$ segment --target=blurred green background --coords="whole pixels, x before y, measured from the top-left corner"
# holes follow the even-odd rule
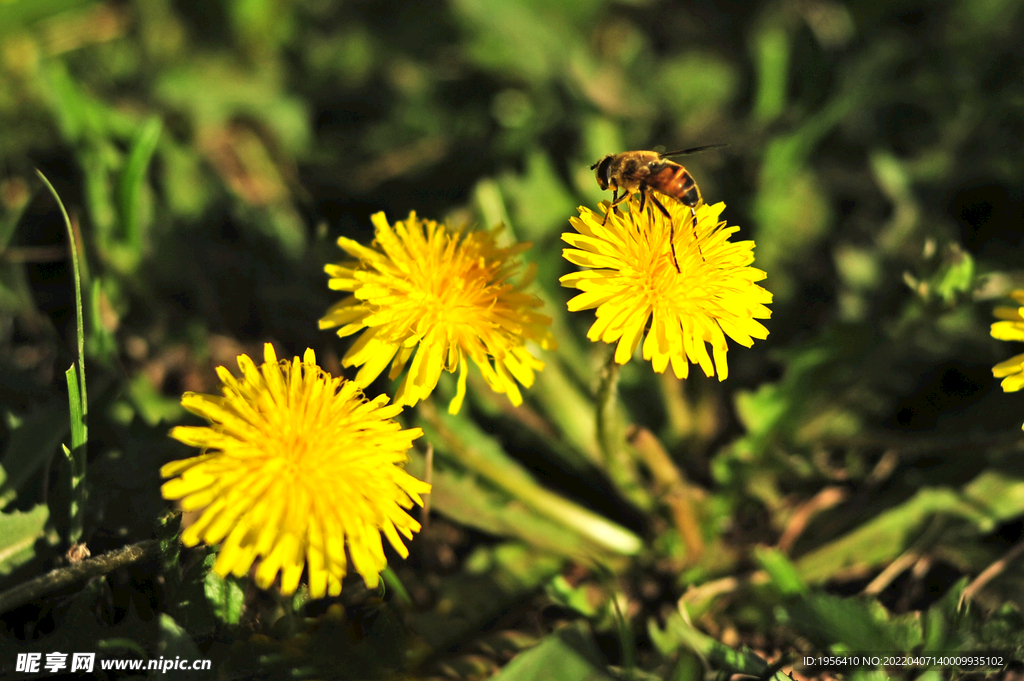
[[[220,678],[332,677],[527,678],[696,678],[729,671],[762,674],[783,653],[1020,650],[1024,579],[1016,559],[1024,528],[1023,397],[1000,392],[990,366],[1017,353],[987,336],[993,306],[1024,281],[1024,42],[1024,4],[1016,0],[715,2],[480,0],[243,0],[177,1],[0,0],[0,580],[4,590],[59,566],[76,533],[63,443],[71,445],[64,371],[76,357],[74,289],[61,213],[33,171],[46,174],[67,206],[83,257],[89,396],[88,494],[81,537],[95,555],[157,536],[164,550],[98,578],[43,593],[3,613],[0,666],[12,664],[14,650],[104,650],[115,656],[211,657]],[[381,595],[351,580],[338,604],[276,601],[242,580],[217,580],[203,551],[174,549],[177,521],[159,495],[159,465],[190,453],[165,435],[186,418],[178,403],[183,390],[215,391],[214,368],[271,340],[283,358],[313,347],[325,368],[338,375],[346,343],[315,324],[337,296],[327,290],[323,264],[341,259],[336,236],[371,240],[370,213],[492,226],[504,222],[515,239],[527,241],[560,346],[519,410],[484,390],[454,420],[426,405],[407,414],[436,449],[432,519]],[[593,313],[567,314],[560,235],[578,206],[605,200],[587,166],[608,152],[715,144],[730,146],[684,160],[708,202],[726,202],[724,217],[757,243],[756,262],[775,297],[768,341],[730,351],[728,381],[657,376],[638,358],[623,368],[615,411],[626,438],[621,461],[602,460],[594,436],[594,380],[606,352],[584,339]],[[418,452],[408,468],[422,477],[427,466]],[[1009,559],[991,578],[975,579],[1001,558]]]

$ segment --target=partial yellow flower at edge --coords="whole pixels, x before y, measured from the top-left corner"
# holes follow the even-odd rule
[[[543,301],[524,290],[535,274],[529,267],[517,283],[512,282],[520,267],[516,259],[530,244],[499,247],[495,241],[500,228],[488,231],[456,229],[411,214],[407,220],[390,225],[381,211],[370,218],[375,226],[375,241],[372,249],[342,236],[337,244],[356,260],[326,266],[330,288],[352,294],[330,308],[319,324],[321,329],[338,327],[337,335],[343,337],[363,332],[342,359],[343,366],[360,366],[355,382],[364,388],[390,365],[389,378],[394,381],[408,366],[408,370],[395,396],[395,405],[413,405],[434,391],[442,370],[459,373],[457,393],[449,405],[449,413],[458,413],[466,392],[468,361],[475,363],[492,391],[505,394],[515,406],[522,402],[519,384],[529,388],[544,365],[527,347],[532,342],[547,350],[556,347],[549,329],[551,319],[537,312]]]
[[[605,215],[580,206],[580,216],[569,219],[577,233],[564,233],[561,238],[573,248],[563,249],[563,258],[588,269],[561,277],[561,285],[582,291],[568,302],[570,312],[596,308],[596,320],[588,332],[589,340],[617,344],[614,360],[625,365],[643,339],[643,356],[659,374],[671,364],[676,377],[687,378],[690,363],[698,364],[707,376],[728,377],[726,337],[746,347],[768,336],[768,331],[757,319],[769,319],[772,294],[755,283],[766,278],[765,272],[752,267],[754,241],[731,242],[728,237],[739,229],[718,221],[725,204],[698,205],[696,227],[690,209],[676,201],[663,201],[672,218],[667,218],[647,201],[648,209],[641,213],[636,194],[627,201],[628,212],[614,211],[605,223]],[[668,240],[674,236],[677,271]]]
[[[236,378],[223,366],[216,370],[223,384],[222,397],[185,392],[182,405],[208,421],[209,427],[174,427],[170,437],[203,450],[199,456],[166,464],[159,472],[169,480],[160,488],[165,499],[179,500],[184,511],[203,510],[198,520],[181,534],[184,545],[223,544],[213,568],[218,575],[244,576],[257,558],[260,562],[254,578],[260,588],[270,588],[280,571],[282,594],[295,592],[305,566],[312,598],[338,595],[347,569],[346,546],[354,568],[373,589],[386,563],[380,532],[403,558],[409,553],[399,534],[410,540],[421,525],[406,512],[431,488],[402,469],[413,441],[422,435],[421,428],[404,429],[393,419],[403,410],[383,396],[368,401],[353,382],[331,377],[318,366],[312,349],[301,358],[279,362],[269,342],[260,368],[244,353],[237,358],[242,377]]]
[[[991,325],[991,335],[994,339],[1009,341],[1024,341],[1024,307],[1016,307],[1001,306],[994,309],[994,316],[1002,320]],[[1024,388],[1024,353],[1004,361],[994,366],[992,371],[995,378],[1002,378],[1001,385],[1004,392],[1015,392]],[[1024,304],[1024,290],[1018,289],[1010,293],[1010,297],[1019,303]]]
[[[1021,354],[1000,363],[994,366],[992,371],[995,378],[1002,378],[1001,385],[1004,392],[1014,392],[1024,388],[1024,354]]]
[[[999,306],[993,312],[994,316],[1002,320],[991,325],[991,336],[999,340],[1012,341],[1024,341],[1024,307],[1017,307]],[[1024,305],[1024,290],[1016,290],[1010,293],[1010,297]]]

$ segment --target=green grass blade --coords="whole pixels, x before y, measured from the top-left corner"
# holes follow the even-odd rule
[[[124,238],[137,262],[141,257],[143,222],[140,212],[140,204],[146,173],[162,132],[162,121],[154,116],[145,122],[134,141],[127,160],[118,180],[118,206]]]
[[[84,412],[80,394],[78,377],[76,365],[72,364],[65,372],[68,387],[71,437],[73,448],[85,444],[86,433],[84,421]]]
[[[83,425],[88,411],[84,354],[84,341],[85,337],[82,296],[82,283],[81,270],[78,255],[78,245],[69,216],[57,192],[42,172],[36,170],[38,175],[55,199],[61,211],[65,224],[69,240],[75,288],[76,321],[78,376],[80,387],[80,393]],[[84,444],[84,439],[82,443],[72,443],[76,448],[78,444]]]
[[[68,390],[68,395],[72,449],[62,444],[62,449],[70,467],[70,495],[68,543],[75,545],[83,536],[86,495],[85,476],[86,472],[85,445],[87,436],[76,365],[72,364],[65,373]]]
[[[58,194],[46,177],[37,169],[38,175],[55,199],[63,216],[68,236],[72,262],[75,291],[76,330],[77,340],[77,361],[66,372],[69,394],[69,406],[72,444],[71,449],[63,448],[71,464],[71,482],[72,486],[69,543],[76,543],[82,535],[82,521],[85,503],[86,443],[88,438],[87,425],[88,404],[86,387],[84,345],[85,340],[81,272],[78,255],[78,243],[68,214]]]
[[[413,603],[410,595],[397,575],[390,566],[386,566],[380,574],[386,587],[394,591],[397,599],[405,606],[412,606]]]

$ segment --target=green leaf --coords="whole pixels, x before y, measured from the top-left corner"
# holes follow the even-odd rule
[[[768,572],[774,586],[785,596],[792,596],[807,593],[807,587],[795,567],[784,554],[777,550],[758,546],[755,550],[755,555],[762,568]]]
[[[820,583],[850,568],[860,571],[869,570],[889,562],[902,553],[921,533],[921,528],[939,513],[969,522],[978,534],[991,532],[998,523],[1024,513],[1024,480],[1007,477],[995,471],[985,471],[960,491],[944,488],[925,488],[918,491],[911,499],[874,517],[847,534],[801,557],[796,563],[801,575],[810,584]]]
[[[183,221],[196,218],[205,210],[212,198],[214,191],[204,169],[202,158],[194,149],[177,143],[170,136],[166,136],[160,146],[161,174],[161,189],[164,195],[166,209]]]
[[[555,226],[565,225],[576,206],[576,200],[569,192],[546,152],[535,148],[527,155],[525,172],[521,175],[504,174],[499,180],[504,193],[510,197],[518,237],[524,240],[536,240],[549,234]]]
[[[411,606],[413,602],[408,592],[404,586],[401,580],[390,566],[386,566],[381,573],[383,581],[387,588],[395,592],[395,596],[400,603],[406,606]]]
[[[148,656],[146,648],[137,641],[130,638],[122,637],[110,637],[97,641],[97,649],[110,653],[116,653],[124,651],[130,651],[136,654],[143,660],[147,660]]]
[[[79,389],[80,384],[76,365],[72,364],[66,371],[65,375],[68,392],[69,411],[72,448],[77,448],[86,442],[86,432],[82,399]]]
[[[774,16],[762,21],[756,31],[753,40],[757,73],[757,90],[753,113],[755,119],[762,123],[770,122],[779,116],[784,110],[786,103],[791,52],[789,32],[780,17]]]
[[[205,594],[214,614],[218,619],[227,624],[239,624],[244,604],[244,591],[238,580],[230,576],[222,578],[211,569],[205,576],[204,581]],[[211,561],[216,557],[208,555],[207,559]]]
[[[936,276],[932,278],[932,285],[935,292],[948,304],[955,302],[957,298],[963,297],[971,292],[975,285],[975,262],[969,253],[957,247],[952,247],[946,251],[941,269]]]
[[[174,69],[161,72],[156,84],[157,98],[190,114],[196,127],[201,128],[223,126],[234,117],[244,117],[259,121],[269,127],[282,152],[296,153],[307,149],[310,143],[309,115],[307,101],[290,95],[281,83],[280,69],[260,69],[246,70],[237,66],[232,59],[223,58],[197,57],[176,63]]]
[[[150,426],[155,426],[162,421],[173,422],[181,418],[185,412],[180,403],[180,398],[173,398],[165,395],[152,385],[149,378],[143,373],[139,373],[130,382],[127,387],[127,394],[137,414]]]
[[[885,608],[876,600],[859,597],[843,598],[829,594],[820,593],[790,600],[783,606],[789,614],[789,625],[824,649],[837,646],[850,651],[879,651],[910,652],[923,641],[920,623],[914,614],[901,618],[891,618]]]
[[[143,236],[143,220],[140,211],[141,198],[146,180],[146,173],[160,137],[162,129],[162,121],[156,117],[151,117],[143,124],[134,140],[126,161],[118,179],[117,190],[118,206],[124,238],[136,259],[142,258]]]
[[[527,544],[517,541],[506,541],[495,546],[481,544],[465,559],[463,571],[441,577],[440,584],[430,587],[437,595],[437,600],[445,604],[443,608],[430,610],[413,610],[406,614],[410,628],[434,650],[444,650],[470,634],[478,634],[487,624],[503,613],[507,613],[526,596],[554,577],[562,567],[563,561],[544,554]]]
[[[551,520],[543,517],[521,503],[515,503],[508,494],[497,490],[472,475],[458,472],[434,460],[431,500],[433,507],[446,516],[460,523],[500,537],[516,537],[543,551],[572,558],[582,559],[592,551],[592,545],[584,541],[579,535]],[[425,471],[422,457],[413,454],[406,466],[407,470],[416,477],[423,478]]]
[[[546,585],[546,593],[553,601],[565,607],[570,608],[588,618],[593,619],[599,615],[599,603],[593,602],[597,600],[593,596],[594,586],[584,583],[577,587],[573,587],[562,575],[558,575]]]
[[[49,517],[49,508],[44,504],[38,504],[29,511],[24,512],[0,513],[0,576],[7,575],[20,566],[32,560],[35,556],[34,546],[37,540],[45,536],[45,527]]]
[[[172,617],[165,613],[159,613],[159,626],[156,652],[161,659],[157,661],[162,665],[159,674],[155,671],[151,674],[151,678],[160,678],[170,670],[174,672],[174,678],[183,680],[209,678],[210,672],[206,670],[177,669],[172,666],[180,659],[191,660],[199,660],[205,657],[186,630],[179,625]]]
[[[972,509],[977,509],[981,515],[974,516],[979,531],[985,533],[993,531],[998,523],[1014,518],[1024,512],[1024,479],[1009,476],[997,470],[990,469],[981,473],[962,489],[965,501]]]
[[[572,531],[592,545],[604,551],[632,556],[641,549],[642,543],[639,537],[621,526],[593,512],[538,484],[524,467],[506,453],[494,437],[487,434],[476,424],[463,416],[454,416],[438,412],[434,423],[423,424],[425,428],[438,434],[432,440],[438,444],[439,452],[448,454],[449,458],[486,479],[488,483],[502,490],[544,518]]]
[[[705,127],[728,106],[735,95],[740,81],[736,68],[732,63],[705,51],[696,51],[661,62],[656,78],[657,90],[666,106],[677,119],[686,120],[689,127]]]
[[[75,377],[76,389],[69,396],[69,400],[76,401],[77,405],[72,404],[72,449],[81,450],[83,476],[84,470],[85,444],[87,440],[87,427],[86,416],[88,412],[88,401],[86,385],[85,358],[84,345],[85,341],[82,290],[84,263],[80,261],[78,243],[70,218],[59,195],[44,174],[37,170],[37,174],[55,200],[63,218],[71,256],[75,298],[77,357],[77,373]],[[75,409],[81,410],[76,419]],[[76,428],[76,423],[80,424],[80,428]]]
[[[463,27],[467,36],[462,48],[469,59],[485,69],[504,73],[513,78],[536,83],[551,79],[568,67],[567,61],[573,56],[579,59],[589,59],[589,53],[582,49],[582,37],[574,24],[581,21],[595,9],[595,2],[543,3],[539,6],[529,1],[511,0],[495,3],[484,0],[458,0],[451,5],[454,17]]]
[[[918,535],[923,524],[937,513],[949,513],[957,511],[970,512],[956,493],[949,489],[926,488],[921,490],[905,503],[882,513],[865,522],[849,533],[801,557],[796,564],[803,578],[811,584],[821,583],[849,569],[865,571],[889,562],[901,554]]]
[[[204,560],[195,562],[179,580],[170,577],[167,582],[176,587],[168,596],[168,614],[195,635],[209,635],[216,629],[218,623],[212,607],[207,586],[207,577],[217,556],[209,553]],[[165,571],[177,569],[177,564],[166,566],[167,561],[177,555],[176,550],[173,556],[164,554]],[[176,533],[173,538],[175,549],[181,544]],[[168,541],[173,540],[168,536]]]
[[[82,537],[86,495],[85,485],[87,454],[88,428],[87,422],[88,404],[85,363],[85,340],[82,290],[83,266],[80,260],[78,244],[69,216],[59,195],[44,174],[37,170],[37,174],[56,201],[63,218],[71,255],[75,300],[77,359],[66,372],[72,448],[63,447],[70,467],[69,477],[71,488],[69,518],[68,542],[73,545]]]
[[[801,426],[806,426],[828,402],[820,399],[821,385],[828,385],[827,379],[838,371],[845,371],[850,364],[859,359],[863,348],[875,342],[874,338],[863,333],[854,333],[844,328],[839,328],[822,336],[814,343],[789,352],[785,374],[779,382],[760,385],[755,391],[738,390],[734,398],[737,414],[748,433],[743,446],[759,453],[767,448],[774,439],[788,439],[794,437]]]
[[[172,593],[180,587],[182,582],[180,565],[181,549],[180,537],[181,527],[181,513],[166,511],[158,520],[156,539],[159,540],[161,569],[166,589]]]
[[[54,402],[44,408],[32,413],[23,419],[17,426],[12,428],[0,464],[0,509],[18,497],[21,487],[35,474],[50,461],[67,435],[69,413],[67,405]]]
[[[99,358],[104,365],[109,366],[115,360],[118,350],[118,342],[113,332],[103,322],[102,302],[106,299],[101,278],[95,276],[91,283],[88,299],[89,303],[89,315],[90,323],[88,324],[89,334],[86,345],[89,356]]]
[[[107,108],[106,104],[86,93],[71,75],[63,61],[54,60],[46,62],[45,81],[53,114],[65,140],[77,143],[88,141],[95,142],[102,139],[107,130],[107,122],[104,114]]]
[[[770,665],[763,659],[747,649],[735,650],[696,629],[692,624],[685,620],[680,612],[675,611],[666,620],[664,629],[660,629],[654,619],[648,620],[648,633],[656,648],[666,657],[682,652],[691,651],[703,660],[711,669],[763,678],[771,669]],[[777,671],[771,678],[777,681],[790,681],[789,677]]]
[[[108,251],[112,249],[119,252],[116,236],[117,210],[113,194],[113,183],[111,177],[111,166],[115,165],[113,160],[105,158],[104,154],[91,145],[79,151],[78,160],[82,168],[83,180],[82,190],[89,215],[90,223],[94,229],[94,240]],[[116,265],[118,261],[116,255],[112,253],[107,256]]]
[[[23,0],[19,1],[0,2],[0,36],[18,31],[36,22],[85,5],[94,4],[93,0]]]
[[[558,629],[536,646],[518,655],[493,677],[494,681],[549,681],[553,679],[560,681],[594,681],[611,680],[592,635],[586,625],[578,622]]]

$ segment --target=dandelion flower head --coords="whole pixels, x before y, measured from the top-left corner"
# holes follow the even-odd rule
[[[662,201],[671,216],[667,218],[648,201],[648,209],[641,212],[636,194],[628,199],[628,212],[614,211],[608,218],[585,207],[569,222],[577,230],[561,236],[572,247],[562,250],[566,260],[588,269],[562,276],[561,285],[582,291],[568,302],[570,312],[596,308],[596,320],[587,333],[590,340],[617,344],[614,361],[625,365],[643,339],[643,359],[651,361],[655,372],[664,372],[670,362],[676,377],[687,378],[690,363],[698,364],[708,377],[716,373],[721,381],[728,376],[726,337],[749,348],[755,339],[765,339],[769,332],[757,319],[769,319],[772,294],[757,284],[767,275],[752,266],[754,241],[730,242],[729,237],[740,228],[718,221],[725,204],[700,204],[696,209],[696,226],[690,208],[676,201]],[[674,239],[675,257],[670,246],[670,238]]]
[[[394,419],[402,408],[388,403],[386,395],[368,401],[353,382],[331,377],[318,366],[312,349],[301,358],[279,362],[271,344],[265,344],[264,363],[258,368],[246,354],[238,356],[240,379],[221,366],[217,371],[223,385],[221,396],[186,393],[181,400],[185,408],[209,421],[210,426],[173,428],[171,437],[202,450],[201,455],[162,466],[163,497],[179,501],[184,511],[203,510],[198,520],[182,532],[182,542],[189,547],[202,542],[222,545],[213,570],[220,575],[244,576],[258,558],[254,581],[262,588],[270,588],[280,571],[282,594],[294,593],[305,566],[312,598],[339,594],[347,570],[346,545],[353,567],[373,589],[386,563],[380,532],[403,558],[409,554],[400,534],[409,540],[421,525],[406,512],[431,486],[414,478],[401,467],[421,429],[403,429]]]
[[[371,217],[376,232],[372,249],[342,236],[337,243],[355,260],[327,266],[330,288],[352,294],[330,308],[319,324],[322,329],[337,327],[341,337],[363,332],[342,359],[344,366],[360,366],[355,382],[365,387],[390,365],[389,379],[395,380],[408,365],[408,371],[395,396],[395,405],[412,405],[428,396],[436,387],[442,370],[459,372],[457,392],[448,409],[456,414],[465,396],[469,360],[479,368],[491,389],[507,395],[514,405],[522,404],[518,383],[529,388],[544,365],[527,346],[531,341],[546,349],[555,345],[549,330],[551,319],[537,312],[543,301],[523,289],[533,279],[533,268],[528,269],[516,284],[512,280],[520,269],[515,257],[527,249],[528,243],[499,248],[496,239],[500,228],[488,231],[456,229],[411,214],[407,220],[390,225],[382,212]]]

